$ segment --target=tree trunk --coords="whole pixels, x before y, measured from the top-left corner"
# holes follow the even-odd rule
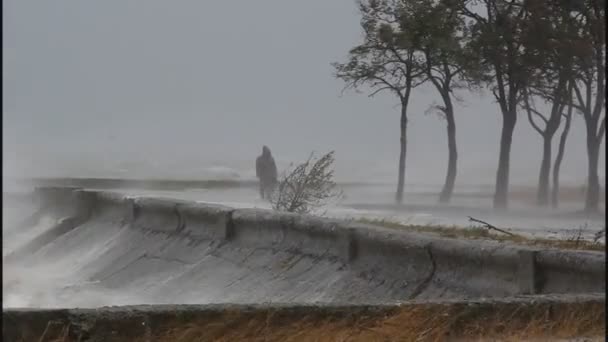
[[[570,127],[572,110],[572,107],[570,107],[566,120],[565,125],[560,138],[557,155],[555,161],[553,171],[553,177],[552,194],[551,199],[553,208],[557,208],[559,205],[559,177],[560,169],[563,158],[565,152],[565,148],[566,142]]]
[[[400,152],[399,159],[398,180],[396,196],[396,202],[400,205],[403,201],[404,186],[405,172],[406,152],[407,144],[407,103],[402,101],[401,109],[400,128]]]
[[[448,203],[451,199],[453,192],[457,171],[457,156],[456,133],[456,128],[453,110],[450,104],[446,108],[446,112],[448,145],[448,164],[445,182],[441,192],[439,202],[442,203]]]
[[[510,162],[510,156],[512,141],[512,137],[516,121],[515,113],[503,113],[503,121],[500,144],[499,159],[496,181],[495,192],[493,204],[495,209],[507,209],[508,205],[509,176]],[[516,109],[512,109],[513,112]]]
[[[599,153],[599,142],[602,140],[591,137],[587,139],[588,169],[588,174],[586,196],[585,211],[591,213],[597,212],[599,208],[599,193],[600,191],[598,171]]]
[[[551,167],[552,141],[552,134],[548,134],[547,131],[543,137],[543,152],[542,159],[539,176],[539,180],[537,194],[537,204],[540,206],[547,206],[549,202],[549,191],[550,171]]]

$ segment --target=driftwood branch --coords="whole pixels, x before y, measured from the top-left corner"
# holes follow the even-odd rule
[[[470,222],[473,222],[483,224],[485,229],[491,230],[495,230],[504,234],[506,234],[510,236],[516,236],[513,233],[506,231],[484,221],[477,219],[474,218],[470,216],[468,216]]]

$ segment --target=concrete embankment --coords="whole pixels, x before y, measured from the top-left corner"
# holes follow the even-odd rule
[[[61,188],[40,188],[28,202],[38,207],[12,227],[5,228],[5,244],[11,244],[11,231],[35,232],[4,256],[5,278],[3,285],[5,306],[80,307],[98,307],[103,305],[241,303],[285,302],[298,303],[387,303],[415,299],[504,297],[524,294],[605,293],[605,253],[530,248],[487,241],[472,241],[441,238],[319,218],[252,209],[240,210],[191,202],[154,198],[131,198],[111,193]]]
[[[410,302],[397,305],[233,305],[187,305],[108,307],[95,309],[5,310],[3,314],[3,341],[163,341],[179,342],[196,341],[443,341],[603,341],[605,333],[605,300],[603,296],[580,295],[576,296],[561,295],[556,297],[540,296],[478,301]]]

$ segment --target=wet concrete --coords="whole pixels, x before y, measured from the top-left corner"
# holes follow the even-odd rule
[[[4,257],[3,302],[6,307],[97,307],[106,305],[238,303],[245,304],[274,302],[291,303],[325,303],[384,304],[407,300],[500,298],[523,294],[573,294],[605,291],[605,253],[536,249],[487,241],[461,241],[313,217],[279,213],[258,209],[233,209],[228,207],[157,198],[135,198],[115,193],[59,188],[43,188],[33,195],[8,200],[20,208],[21,219],[11,218],[3,232],[6,244],[15,246]]]

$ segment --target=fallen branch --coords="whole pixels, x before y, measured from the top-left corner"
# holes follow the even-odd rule
[[[594,240],[593,238],[594,243],[596,243],[600,242],[601,239],[605,237],[606,233],[606,229],[605,227],[601,230],[600,230],[594,234]]]
[[[477,219],[474,218],[470,216],[468,216],[470,222],[473,222],[483,224],[485,229],[491,230],[495,230],[504,234],[506,234],[510,236],[514,236],[516,235],[512,233],[499,228],[484,221]]]

